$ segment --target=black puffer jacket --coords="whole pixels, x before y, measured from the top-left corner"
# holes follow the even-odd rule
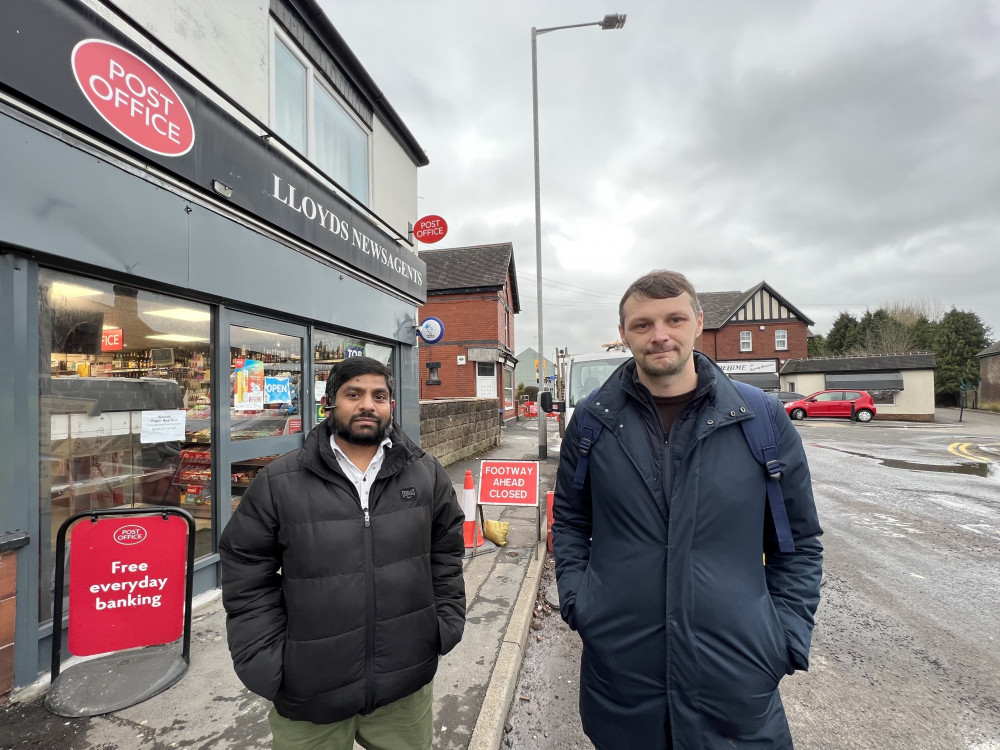
[[[464,629],[465,597],[462,567],[464,518],[450,479],[440,463],[394,428],[391,444],[370,493],[370,525],[366,526],[357,491],[339,466],[330,445],[330,429],[326,421],[308,435],[302,448],[277,459],[259,473],[223,532],[220,544],[223,601],[227,614],[228,641],[236,673],[249,690],[273,701],[278,712],[288,719],[330,723],[373,710],[414,692],[433,678],[440,657],[459,643]]]

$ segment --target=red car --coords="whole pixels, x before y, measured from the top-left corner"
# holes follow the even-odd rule
[[[860,422],[870,422],[877,412],[870,394],[863,391],[839,390],[826,390],[817,392],[799,400],[786,402],[783,404],[786,411],[793,420],[801,420],[807,417],[839,417],[850,418],[852,401],[854,405],[856,420]]]

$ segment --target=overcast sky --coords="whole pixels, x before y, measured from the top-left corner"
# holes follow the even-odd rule
[[[537,333],[532,132],[530,29],[598,21],[607,13],[628,13],[624,29],[577,28],[538,37],[544,340],[547,357],[560,345],[573,352],[592,351],[617,338],[617,302],[630,281],[657,267],[684,272],[699,291],[747,290],[763,280],[815,322],[812,331],[825,335],[840,311],[862,314],[890,302],[912,302],[943,314],[953,306],[974,312],[1000,336],[1000,0],[672,0],[509,0],[487,3],[464,0],[320,0],[333,22],[427,153],[431,164],[419,171],[419,215],[443,215],[450,229],[440,247],[513,242],[521,305],[516,321],[516,352],[535,345]]]

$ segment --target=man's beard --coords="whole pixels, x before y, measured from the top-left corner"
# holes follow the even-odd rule
[[[379,426],[374,431],[357,431],[353,430],[350,423],[344,424],[335,417],[331,416],[332,427],[337,436],[352,444],[366,446],[379,445],[387,435],[391,425],[391,419],[380,420],[375,414],[361,414],[355,416],[354,419],[375,419]]]
[[[692,355],[691,351],[686,353],[682,350],[676,349],[665,350],[672,351],[677,355],[674,359],[662,361],[652,359],[653,356],[664,351],[645,352],[642,357],[636,357],[636,365],[651,377],[675,376],[682,372]]]

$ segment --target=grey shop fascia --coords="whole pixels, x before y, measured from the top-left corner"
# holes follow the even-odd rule
[[[30,684],[47,663],[50,628],[36,603],[40,575],[38,550],[40,437],[39,380],[43,368],[39,355],[39,274],[46,268],[202,303],[212,308],[213,373],[229,372],[229,325],[262,325],[272,330],[301,332],[304,352],[311,353],[311,337],[317,329],[341,331],[391,348],[397,383],[397,420],[412,437],[419,438],[418,355],[414,331],[417,307],[426,301],[426,264],[405,250],[373,214],[341,197],[264,137],[257,135],[184,78],[147,59],[191,114],[194,142],[187,152],[174,157],[152,152],[114,127],[85,97],[70,68],[73,51],[83,40],[104,40],[144,59],[143,49],[84,4],[47,0],[12,0],[5,4],[0,41],[0,346],[0,534],[25,533],[31,541],[16,551],[18,603],[15,627],[15,685]],[[213,462],[221,468],[250,454],[243,444],[212,440]],[[217,556],[208,555],[196,565],[195,593],[218,586]],[[301,434],[266,438],[258,449],[273,453],[293,448],[316,419],[308,414]],[[302,378],[311,383],[311,357],[303,356]],[[225,404],[226,387],[219,378],[216,402]],[[219,534],[226,519],[219,510],[212,534]],[[213,420],[225,420],[224,408],[213,410]]]

